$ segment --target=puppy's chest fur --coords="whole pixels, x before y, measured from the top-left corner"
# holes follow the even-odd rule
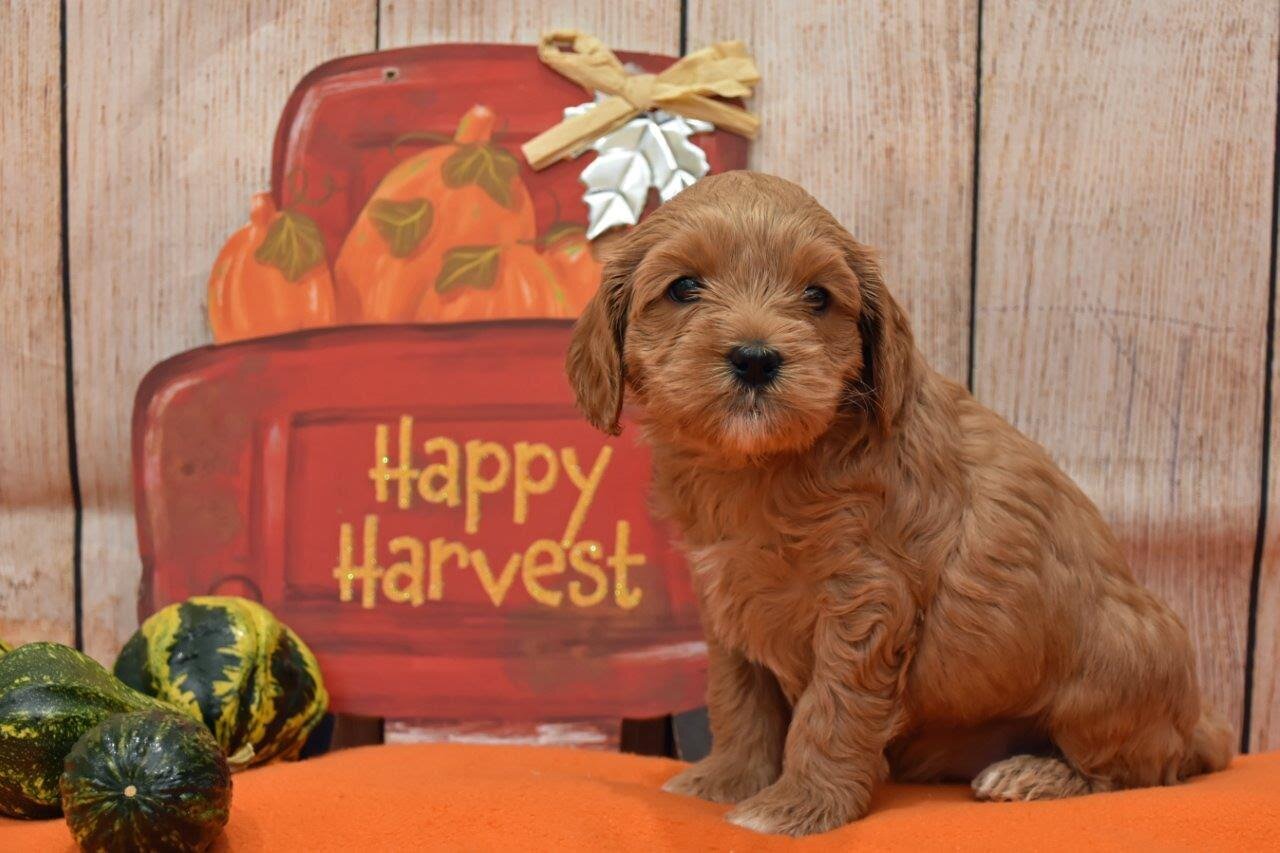
[[[725,482],[686,483],[664,491],[667,513],[681,528],[706,630],[720,644],[771,670],[790,701],[794,702],[811,676],[813,665],[813,634],[821,605],[823,581],[836,569],[821,557],[831,549],[803,530],[780,531],[778,514],[758,485],[724,477]],[[803,514],[802,506],[792,509]]]
[[[779,552],[761,549],[757,541],[727,540],[719,545],[691,551],[689,555],[695,584],[699,591],[705,627],[721,645],[735,650],[774,673],[789,700],[794,702],[811,676],[813,664],[813,635],[817,614],[815,585],[799,575],[789,560]]]

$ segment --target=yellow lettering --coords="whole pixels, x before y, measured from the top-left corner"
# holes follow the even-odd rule
[[[389,498],[389,484],[392,479],[397,480],[397,506],[403,510],[410,506],[413,483],[421,472],[411,467],[412,458],[411,445],[413,418],[405,414],[399,421],[398,446],[399,457],[395,467],[390,467],[389,444],[389,426],[382,424],[377,425],[375,432],[375,463],[368,473],[374,484],[376,501],[385,503]]]
[[[603,551],[599,542],[588,540],[574,544],[569,554],[569,561],[575,571],[593,581],[595,585],[591,593],[584,593],[581,581],[575,579],[568,583],[568,592],[571,602],[577,607],[588,607],[600,603],[607,593],[607,579],[598,562],[598,555]],[[597,562],[592,562],[591,557],[596,557]]]
[[[357,566],[353,561],[353,530],[350,524],[340,525],[339,563],[332,573],[338,581],[340,601],[347,602],[353,600],[353,583],[359,580],[361,587],[361,606],[365,609],[372,609],[376,603],[377,586],[376,582],[384,570],[377,562],[378,518],[374,515],[367,515],[364,520],[363,533],[363,563]]]
[[[574,542],[590,508],[597,490],[611,457],[612,449],[608,446],[603,446],[593,466],[589,475],[584,476],[578,462],[576,450],[571,447],[562,448],[561,453],[564,468],[570,479],[580,491],[561,540],[562,546],[567,549]]]
[[[430,583],[427,596],[432,600],[441,600],[443,593],[443,568],[447,560],[451,558],[455,559],[460,567],[466,567],[468,563],[468,553],[465,547],[460,543],[437,537],[430,541],[430,560],[429,565]]]
[[[521,554],[517,552],[509,558],[499,578],[495,579],[488,563],[486,555],[482,550],[476,549],[470,553],[470,562],[478,576],[484,589],[491,599],[496,607],[501,605],[521,565]]]
[[[382,577],[382,590],[384,597],[391,601],[399,603],[409,602],[416,606],[422,605],[424,601],[423,583],[424,569],[424,550],[422,542],[415,537],[401,536],[392,539],[389,544],[392,554],[407,551],[409,555],[409,560],[397,562],[388,567]],[[402,585],[402,579],[408,582]]]
[[[614,598],[618,606],[627,610],[635,608],[640,602],[644,591],[638,587],[628,589],[628,569],[633,566],[637,567],[645,565],[644,555],[628,553],[629,545],[630,527],[628,521],[619,520],[616,524],[615,554],[606,561],[615,570],[614,589]]]
[[[341,602],[349,602],[353,600],[353,582],[356,576],[353,558],[353,530],[351,524],[345,523],[340,525],[339,549],[339,561],[332,573],[339,583],[339,597]]]
[[[515,444],[514,507],[514,521],[518,524],[527,523],[529,496],[545,494],[553,488],[558,476],[558,464],[556,455],[550,446],[543,443],[531,443],[520,441]],[[533,479],[531,469],[535,459],[542,459],[547,467],[541,479]]]
[[[445,437],[434,437],[424,443],[424,450],[428,455],[439,452],[444,454],[444,462],[433,462],[423,468],[418,483],[418,490],[423,499],[432,503],[442,503],[450,507],[458,507],[461,502],[459,476],[459,447],[457,443]]]
[[[557,590],[550,590],[541,584],[540,578],[565,573],[565,553],[557,542],[547,539],[540,539],[530,545],[524,555],[522,577],[526,590],[535,601],[551,607],[559,607],[564,594]],[[538,560],[541,555],[545,555],[545,560]]]
[[[470,439],[466,444],[466,492],[467,498],[464,529],[469,534],[477,534],[481,515],[480,500],[482,494],[492,494],[501,490],[506,484],[510,474],[511,462],[509,455],[504,447],[496,443]],[[490,458],[497,461],[497,470],[492,477],[482,477],[481,468],[485,460]]]

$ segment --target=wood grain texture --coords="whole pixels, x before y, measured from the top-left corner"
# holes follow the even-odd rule
[[[0,242],[0,399],[3,413],[0,440],[0,636],[13,642],[46,639],[69,643],[74,641],[74,511],[70,483],[68,423],[66,416],[61,243],[59,5],[36,0],[0,4],[0,32],[5,33],[6,47],[0,53]]]
[[[743,40],[756,57],[763,79],[752,107],[762,116],[761,136],[752,144],[751,168],[793,179],[807,188],[861,240],[881,252],[886,278],[912,318],[920,348],[938,371],[963,382],[967,371],[977,6],[975,0],[860,0],[853,2],[806,0],[802,2],[689,0],[688,44],[691,50],[716,40]]]
[[[385,743],[453,743],[569,747],[613,751],[617,751],[620,744],[621,721],[614,719],[588,719],[529,723],[475,720],[457,723],[448,723],[433,721],[387,720],[384,738]]]
[[[163,358],[209,340],[205,316],[205,284],[213,259],[224,240],[246,221],[251,193],[267,188],[273,129],[292,86],[313,66],[334,56],[373,49],[375,28],[374,4],[327,0],[254,2],[99,2],[72,0],[67,5],[70,260],[79,454],[85,512],[83,539],[83,604],[86,651],[108,660],[135,628],[139,570],[130,480],[130,416],[135,388],[146,370]]]
[[[680,18],[680,0],[628,0],[606,3],[595,0],[420,0],[381,0],[380,47],[384,49],[411,45],[453,42],[488,42],[534,44],[545,29],[575,28],[596,35],[614,50],[678,54]]]
[[[1258,508],[1278,19],[1273,2],[1219,4],[1185,0],[1140,3],[1086,2],[1051,4],[1023,1],[987,4],[984,11],[975,388],[978,397],[1046,447],[1113,523],[1138,577],[1173,606],[1191,630],[1206,695],[1237,726],[1241,723],[1249,582]]]

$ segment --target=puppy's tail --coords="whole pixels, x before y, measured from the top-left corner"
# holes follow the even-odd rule
[[[1183,778],[1224,769],[1230,762],[1235,752],[1235,735],[1230,725],[1215,710],[1204,708],[1188,742],[1188,750],[1183,759],[1181,774]]]

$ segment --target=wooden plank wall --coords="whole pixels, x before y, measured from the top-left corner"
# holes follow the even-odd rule
[[[46,638],[69,643],[75,640],[75,595],[74,572],[75,510],[72,496],[67,412],[62,279],[62,180],[60,172],[60,63],[58,6],[41,0],[0,4],[0,29],[8,45],[0,52],[0,413],[0,630],[0,635],[17,641]]]
[[[1113,523],[1139,577],[1178,609],[1192,631],[1211,702],[1242,726],[1249,598],[1259,510],[1276,95],[1277,11],[1274,3],[1121,2],[1091,0],[1069,4],[989,3],[984,8],[974,385],[976,395],[1046,446]]]
[[[309,68],[334,56],[374,48],[374,6],[337,0],[275,0],[246,4],[232,0],[199,3],[74,0],[67,3],[67,85],[68,221],[74,384],[77,403],[77,452],[84,511],[81,576],[84,647],[97,658],[111,658],[136,627],[136,590],[139,573],[130,478],[130,420],[134,389],[146,371],[158,361],[209,340],[205,315],[205,284],[212,261],[227,236],[246,221],[251,193],[267,187],[274,126],[289,90]]]
[[[0,407],[0,637],[76,637],[76,486],[83,497],[80,571],[83,646],[107,660],[133,628],[138,565],[128,475],[130,405],[138,379],[156,361],[206,341],[204,279],[221,241],[245,220],[249,195],[266,186],[272,130],[290,89],[307,69],[335,55],[444,40],[532,42],[543,27],[579,26],[616,47],[673,53],[727,37],[747,41],[765,74],[756,104],[765,122],[751,165],[802,181],[862,239],[881,249],[889,279],[913,316],[921,348],[941,372],[971,383],[977,396],[1049,448],[1113,521],[1140,576],[1175,606],[1195,636],[1206,693],[1260,749],[1280,746],[1280,525],[1270,405],[1278,18],[1274,0],[1214,4],[1183,0],[852,0],[631,2],[455,0],[275,0],[255,4],[68,0],[63,21],[57,4],[22,0],[0,7],[0,31],[19,34],[0,65]],[[68,349],[74,401],[74,453],[65,397]],[[63,248],[71,335],[64,336]],[[58,99],[65,58],[66,105]]]

